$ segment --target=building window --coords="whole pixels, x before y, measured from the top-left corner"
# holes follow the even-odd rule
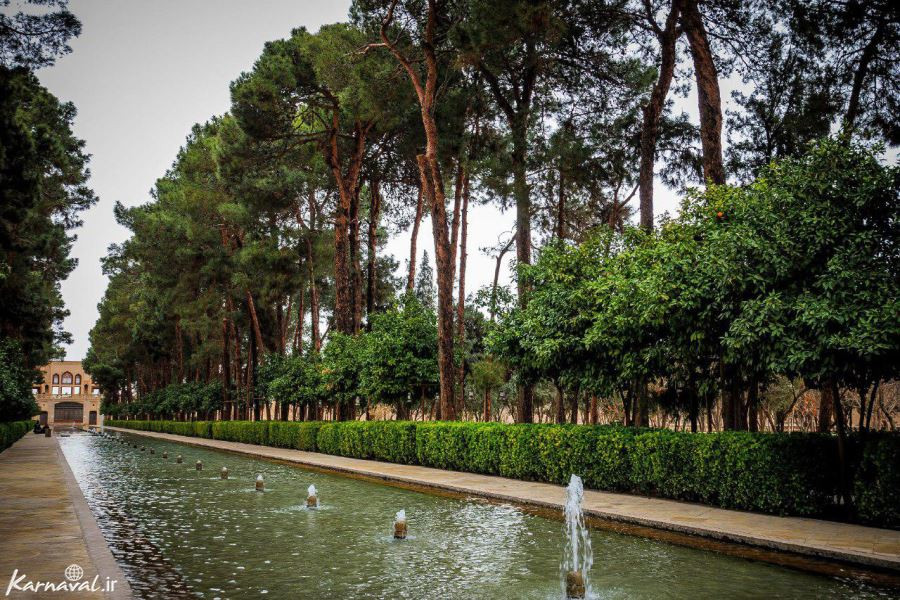
[[[52,394],[55,395],[59,395],[59,390],[61,389],[57,386],[53,386],[52,390]]]
[[[92,393],[93,395],[98,396],[100,395],[100,391],[99,388],[95,387],[94,386]]]
[[[62,376],[62,384],[67,384],[71,385],[73,381],[73,378],[72,373],[68,372],[64,372]]]
[[[72,395],[72,387],[70,386],[63,386],[62,389],[62,395]]]
[[[54,374],[52,377],[52,383],[55,384],[59,384],[60,382],[59,378],[59,374]]]
[[[81,394],[81,390],[80,386],[74,386],[73,391],[74,395],[79,395]]]
[[[49,394],[50,392],[50,386],[46,385],[45,384],[45,388],[44,393]]]
[[[74,382],[76,385],[80,385],[82,382],[82,378],[80,374],[77,374],[76,373]]]
[[[39,388],[32,388],[32,393],[36,395],[37,394],[40,392]]]

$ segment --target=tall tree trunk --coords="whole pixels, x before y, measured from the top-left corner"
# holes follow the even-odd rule
[[[491,390],[488,388],[486,388],[483,393],[483,421],[488,423],[491,419],[492,408],[491,405]]]
[[[180,317],[177,317],[175,326],[176,334],[176,347],[178,364],[177,379],[177,383],[182,383],[184,378],[183,344],[183,334],[180,325]]]
[[[452,421],[455,417],[455,382],[453,326],[453,271],[450,253],[450,242],[447,227],[446,202],[442,189],[442,179],[436,159],[431,159],[426,155],[420,155],[420,168],[422,173],[426,196],[432,205],[432,222],[435,247],[435,260],[437,273],[438,303],[438,355],[440,388],[439,407],[441,419]]]
[[[647,231],[652,230],[654,221],[653,196],[654,170],[657,141],[661,116],[674,73],[676,60],[676,42],[678,35],[677,26],[681,9],[682,0],[672,0],[672,4],[663,29],[659,27],[652,12],[648,9],[646,16],[655,32],[660,45],[660,65],[658,78],[652,90],[648,103],[644,108],[640,144],[639,189],[640,208],[640,226]]]
[[[456,322],[457,328],[457,343],[460,348],[465,348],[465,286],[467,259],[467,216],[469,197],[469,175],[467,170],[463,175],[462,189],[461,228],[460,232],[457,318]],[[465,378],[465,357],[463,356],[458,367],[458,402],[457,413],[462,415],[464,410]]]
[[[876,54],[877,49],[883,38],[886,30],[886,23],[882,15],[878,21],[875,32],[864,48],[854,73],[852,86],[842,131],[842,135],[849,137],[855,128],[859,112],[859,107],[862,90],[870,65]]]
[[[833,387],[830,381],[826,381],[820,388],[820,401],[817,432],[824,433],[831,430],[832,418],[835,406],[835,398],[832,392]]]
[[[351,230],[351,220],[355,218],[353,206],[358,197],[359,174],[365,149],[366,138],[371,127],[357,122],[354,127],[354,147],[346,175],[344,174],[338,149],[339,110],[336,106],[332,112],[331,133],[327,147],[323,148],[324,157],[332,172],[338,191],[339,201],[335,211],[334,240],[335,253],[334,258],[335,296],[334,321],[335,329],[339,332],[352,335],[358,331],[358,325],[355,321],[357,310],[356,298],[354,294],[353,249]],[[358,252],[358,235],[356,248]]]
[[[590,397],[589,412],[589,421],[592,426],[598,424],[599,417],[598,410],[598,399],[596,394],[592,393]]]
[[[232,408],[231,405],[231,362],[229,348],[230,340],[228,322],[227,316],[222,318],[222,335],[223,339],[222,352],[222,381],[223,403],[223,419],[227,421],[230,417]]]
[[[527,149],[526,131],[526,122],[514,124],[513,133],[513,147],[512,159],[514,196],[516,201],[516,252],[518,265],[527,265],[531,263],[531,207],[525,162]],[[532,423],[534,418],[533,411],[533,384],[525,383],[517,392],[517,421],[521,423]],[[520,307],[524,308],[527,304],[528,289],[524,278],[521,274],[517,278],[518,302]],[[523,121],[527,117],[520,117]]]
[[[248,304],[248,308],[251,318],[251,322],[255,338],[256,348],[254,354],[255,358],[259,352],[265,352],[266,348],[262,336],[254,300],[251,293],[248,288],[246,291],[246,296]]]
[[[841,488],[841,494],[844,500],[845,511],[850,514],[852,510],[850,505],[852,501],[852,497],[850,493],[850,469],[847,451],[847,439],[846,422],[838,386],[835,381],[830,381],[829,386],[831,390],[831,395],[834,401],[834,411],[836,427],[838,435],[838,458]]]
[[[751,381],[748,393],[747,405],[748,429],[751,432],[759,432],[759,417],[758,394],[758,386],[755,381]]]
[[[293,338],[292,347],[293,345],[293,352],[298,355],[302,354],[303,350],[303,336],[305,313],[305,291],[302,287],[298,295],[295,332]]]
[[[561,424],[565,423],[565,393],[561,385],[557,382],[555,386],[556,388],[556,404],[555,408],[556,410],[555,421],[557,424]]]
[[[491,301],[489,312],[490,322],[494,322],[497,310],[497,294],[500,270],[504,256],[510,249],[516,237],[511,237],[507,243],[500,251],[495,260],[495,267],[492,286]]]
[[[577,389],[570,392],[569,399],[569,405],[570,423],[574,424],[578,424],[579,402],[579,397],[580,393]]]
[[[561,240],[565,238],[565,196],[564,175],[562,167],[558,168],[559,187],[555,234],[557,239]]]
[[[351,275],[353,334],[359,333],[361,325],[363,301],[362,297],[363,285],[360,244],[359,195],[359,188],[357,187],[352,197],[350,214],[349,229],[350,242],[349,249]]]
[[[319,353],[321,341],[319,334],[319,322],[320,318],[319,305],[319,295],[315,277],[315,258],[312,241],[313,234],[316,230],[317,212],[315,200],[315,190],[310,189],[308,195],[308,204],[310,212],[308,229],[306,239],[306,246],[310,300],[310,309],[311,327],[310,331],[311,339],[311,347],[314,353]],[[298,211],[298,221],[302,220]]]
[[[423,189],[421,183],[418,185],[416,210],[412,230],[410,244],[410,250],[409,267],[406,291],[411,293],[414,289],[416,269],[417,249],[417,239],[423,213]]]
[[[700,119],[700,131],[702,147],[704,179],[708,182],[721,185],[725,183],[721,135],[722,125],[721,99],[717,72],[707,34],[698,7],[698,0],[686,0],[682,16],[682,23],[690,45],[697,87]]]
[[[435,117],[435,105],[438,88],[438,61],[436,53],[436,30],[439,18],[437,0],[428,0],[424,37],[420,46],[424,63],[424,83],[419,69],[394,45],[388,33],[394,14],[395,0],[390,5],[380,29],[381,42],[395,57],[407,73],[418,100],[426,140],[425,153],[416,157],[424,196],[430,204],[436,261],[438,296],[438,357],[440,388],[439,400],[442,417],[446,419],[454,419],[454,389],[455,385],[453,325],[453,266],[450,261],[450,249],[443,177],[440,172],[438,155],[439,141],[438,129]]]
[[[371,189],[371,194],[368,233],[368,247],[367,284],[366,304],[367,326],[371,330],[371,317],[374,310],[374,306],[376,291],[377,228],[381,207],[381,198],[379,186],[379,182],[373,179],[370,185]]]
[[[281,325],[280,330],[280,354],[283,355],[287,353],[287,343],[288,330],[290,322],[291,313],[293,306],[293,295],[289,293],[287,297],[288,299],[287,306],[283,308],[283,304],[279,301],[278,305],[279,313],[280,311],[279,318]]]

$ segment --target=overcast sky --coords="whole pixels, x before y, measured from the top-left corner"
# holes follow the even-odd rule
[[[169,168],[192,125],[227,111],[230,105],[228,84],[242,72],[251,68],[265,41],[286,37],[293,27],[304,26],[313,32],[323,24],[345,20],[349,1],[317,0],[71,0],[70,7],[82,22],[84,31],[71,44],[73,52],[57,61],[55,66],[38,72],[41,82],[63,101],[72,101],[79,111],[73,129],[92,155],[90,184],[100,201],[83,215],[84,223],[72,252],[80,263],[61,288],[70,315],[64,327],[75,339],[67,349],[67,360],[82,360],[88,347],[88,334],[97,317],[97,306],[107,285],[99,263],[109,244],[125,241],[129,232],[115,223],[112,210],[116,200],[128,206],[146,203],[155,180]],[[470,209],[467,289],[474,290],[492,281],[493,260],[478,249],[495,245],[499,237],[512,229],[513,217],[490,206]],[[409,232],[394,235],[386,247],[403,266],[409,255]],[[657,186],[656,212],[673,211],[677,203],[674,193]],[[417,247],[433,252],[430,223],[422,223]],[[690,113],[696,113],[695,99],[678,100]],[[509,280],[508,268],[504,268],[504,282]]]

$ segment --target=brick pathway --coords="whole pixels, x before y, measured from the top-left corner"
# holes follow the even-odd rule
[[[807,556],[839,560],[858,565],[881,568],[900,573],[900,531],[882,529],[814,519],[756,514],[670,500],[587,490],[584,499],[584,513],[594,517],[765,548],[792,552]],[[530,505],[562,511],[565,498],[564,488],[551,484],[521,481],[499,477],[327,455],[294,450],[150,432],[120,429],[120,431],[265,458],[287,461],[314,467]]]
[[[117,580],[114,593],[92,592],[34,592],[11,590],[10,598],[98,598],[131,599],[131,591],[125,578],[112,556],[59,447],[56,437],[48,438],[30,433],[0,454],[0,587],[0,596],[6,593],[14,569],[27,577],[19,584],[24,586],[27,581],[60,583],[66,581],[64,574],[66,567],[75,563],[83,569],[83,581],[91,581],[99,574],[98,583],[103,588],[107,577]]]

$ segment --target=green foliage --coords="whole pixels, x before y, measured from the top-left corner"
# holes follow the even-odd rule
[[[278,362],[278,368],[270,382],[265,396],[275,401],[280,405],[291,405],[299,407],[314,406],[328,398],[324,380],[323,367],[318,354],[294,355],[284,358]]]
[[[356,406],[359,394],[362,358],[364,348],[362,338],[335,332],[331,335],[322,355],[322,365],[323,383],[328,395],[336,405]]]
[[[198,415],[208,418],[222,407],[222,393],[220,381],[209,383],[194,382],[170,385],[145,394],[139,401],[128,403],[113,403],[104,401],[102,408],[104,414],[116,417],[143,417],[150,416],[160,418],[166,418],[178,415]]]
[[[416,423],[401,421],[376,421],[370,422],[350,421],[324,423],[319,431],[317,442],[319,452],[357,458],[370,459],[407,464],[415,464],[415,449]]]
[[[0,230],[0,336],[19,341],[25,367],[36,368],[59,353],[59,344],[71,339],[60,327],[67,313],[61,297],[60,284],[75,267],[76,261],[69,256],[74,237],[68,232],[80,225],[79,213],[96,202],[96,197],[86,184],[88,177],[88,156],[84,151],[84,142],[75,137],[71,129],[75,116],[75,106],[60,101],[41,85],[34,75],[22,68],[12,69],[0,65]],[[0,55],[23,50],[7,47],[9,37],[4,27],[0,26]],[[9,17],[0,15],[0,25],[5,24]],[[68,37],[61,29],[58,33],[63,41]]]
[[[405,411],[422,397],[434,395],[438,381],[437,356],[437,330],[435,313],[411,294],[407,294],[400,305],[372,316],[371,331],[365,335],[360,382],[360,393],[371,402],[397,405],[399,413],[406,415]]]
[[[0,452],[6,449],[29,432],[33,425],[34,421],[24,420],[25,421],[0,422]]]
[[[823,140],[810,147],[806,155],[770,164],[753,184],[745,187],[714,186],[686,198],[678,218],[667,221],[653,234],[629,230],[619,235],[603,229],[578,246],[552,243],[543,249],[536,264],[519,269],[532,288],[527,308],[515,310],[490,335],[488,348],[526,380],[547,379],[624,398],[649,381],[658,381],[671,392],[659,396],[662,401],[691,403],[695,415],[698,401],[736,388],[741,393],[778,375],[801,378],[813,387],[827,379],[855,389],[897,376],[900,363],[900,302],[895,291],[900,272],[900,170],[882,165],[872,150],[841,140]]]
[[[29,418],[40,412],[31,391],[31,386],[35,373],[25,368],[23,357],[18,344],[11,340],[1,340],[0,345],[0,422]]]
[[[204,436],[225,440],[299,449],[355,458],[377,460],[564,484],[572,473],[581,475],[587,488],[619,492],[628,492],[773,514],[828,517],[836,511],[835,499],[838,492],[837,439],[827,434],[779,434],[732,432],[702,434],[612,426],[388,421],[304,422],[243,422],[183,423],[167,421],[106,421],[110,426]],[[855,472],[854,489],[858,520],[880,526],[900,528],[900,515],[893,500],[900,491],[900,436],[893,434],[850,437]],[[188,433],[193,426],[199,433]]]

